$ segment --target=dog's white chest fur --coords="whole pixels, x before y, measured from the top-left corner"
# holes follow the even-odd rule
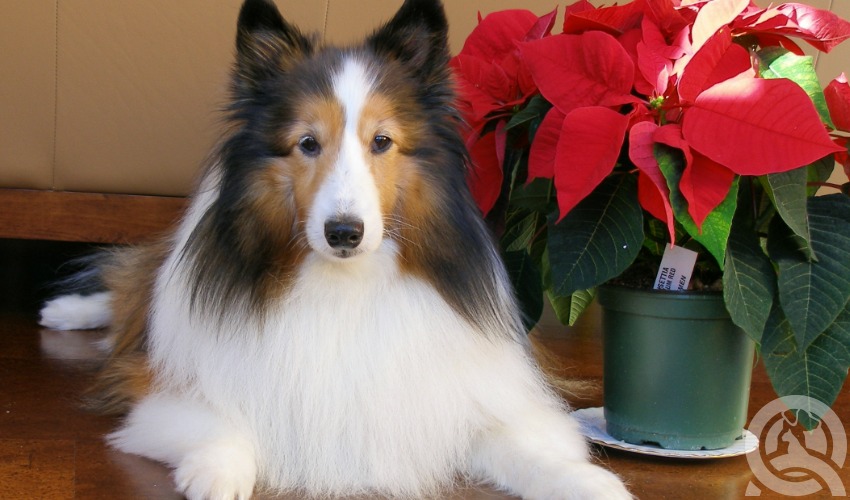
[[[103,268],[106,285],[135,276],[138,288],[114,287],[113,295],[58,300],[44,308],[45,321],[58,327],[101,326],[112,317],[117,349],[101,377],[110,402],[132,400],[130,414],[109,440],[116,448],[172,465],[177,489],[192,500],[245,500],[259,487],[321,495],[433,496],[459,477],[486,482],[531,500],[629,498],[617,477],[589,462],[586,444],[562,402],[553,395],[529,355],[508,276],[462,181],[467,173],[452,95],[445,12],[438,0],[406,0],[394,17],[359,45],[343,49],[321,46],[284,20],[271,0],[245,0],[239,15],[230,109],[233,128],[217,151],[162,264],[159,246],[129,258],[107,259]]]
[[[399,273],[391,244],[356,262],[335,262],[313,255],[303,266],[293,289],[262,324],[247,318],[228,318],[218,332],[215,320],[187,316],[186,291],[177,286],[183,280],[165,280],[153,320],[150,357],[161,368],[168,391],[178,390],[188,380],[196,402],[225,417],[229,424],[245,433],[257,453],[259,472],[271,484],[309,486],[320,491],[352,491],[365,486],[407,493],[420,493],[447,482],[464,463],[475,430],[487,426],[486,416],[502,402],[481,400],[482,394],[498,398],[498,387],[527,383],[532,393],[539,393],[519,344],[487,338],[474,330],[424,281]]]

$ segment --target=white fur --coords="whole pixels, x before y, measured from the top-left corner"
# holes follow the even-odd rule
[[[311,494],[347,494],[380,491],[403,496],[430,495],[451,484],[458,473],[491,482],[528,498],[586,498],[604,491],[611,499],[628,496],[614,475],[589,464],[586,444],[560,402],[546,389],[522,344],[474,331],[426,282],[399,273],[394,245],[385,241],[378,251],[353,261],[336,262],[313,255],[303,267],[289,297],[262,323],[234,316],[222,326],[209,319],[189,316],[184,270],[173,257],[159,280],[151,331],[151,358],[160,375],[161,390],[141,402],[111,441],[121,449],[164,461],[176,467],[177,478],[195,478],[182,485],[184,493],[217,491],[208,478],[184,471],[188,455],[216,464],[226,460],[232,471],[258,470],[259,481],[278,489],[299,489]],[[243,456],[222,453],[241,440],[245,443]]]
[[[251,441],[240,435],[237,429],[230,428],[201,404],[194,405],[191,401],[154,394],[136,406],[122,429],[111,434],[108,438],[110,444],[125,451],[155,459],[176,467],[175,482],[179,490],[189,498],[219,499],[224,500],[251,498],[257,475],[257,468]]]
[[[74,330],[103,328],[110,324],[112,317],[110,305],[112,296],[106,291],[85,296],[77,294],[60,296],[47,302],[40,312],[40,319],[39,324],[48,328],[60,330]]]
[[[190,316],[187,263],[174,251],[157,279],[150,333],[150,358],[158,374],[158,391],[140,403],[110,440],[119,449],[161,460],[173,466],[180,489],[191,498],[240,497],[252,484],[250,471],[256,470],[256,481],[279,490],[300,490],[309,494],[367,494],[377,492],[410,497],[436,494],[462,476],[491,483],[527,498],[628,498],[628,494],[614,474],[589,464],[587,446],[563,405],[545,386],[524,345],[498,332],[478,332],[426,282],[399,271],[395,243],[385,239],[377,250],[356,259],[334,260],[310,254],[287,296],[264,321],[236,315],[225,319]],[[180,248],[213,196],[209,192],[195,201],[177,236],[176,248]]]
[[[124,451],[160,460],[174,467],[177,487],[191,499],[247,498],[256,483],[278,490],[297,490],[310,495],[386,494],[413,497],[438,494],[460,478],[487,482],[529,499],[621,499],[631,497],[615,475],[590,463],[588,447],[563,403],[547,388],[521,337],[513,339],[503,330],[511,325],[492,324],[482,332],[457,313],[428,282],[401,271],[397,246],[378,231],[361,255],[353,259],[337,259],[320,246],[307,256],[286,296],[261,319],[234,311],[223,318],[193,315],[190,308],[190,259],[180,253],[191,232],[216,196],[217,168],[212,169],[175,236],[174,249],[157,276],[149,324],[149,358],[156,377],[154,391],[135,406],[120,429],[110,436],[110,443]],[[347,132],[339,164],[319,193],[308,222],[308,232],[341,209],[359,214],[370,229],[380,222],[376,188],[365,164],[366,151]],[[361,63],[346,63],[337,80],[340,89],[352,86],[357,92],[338,92],[350,121],[359,115],[357,96],[370,86]],[[508,281],[495,255],[489,256],[502,285],[493,296],[510,294]]]
[[[335,218],[354,218],[363,221],[364,227],[363,240],[354,250],[347,250],[344,259],[376,250],[381,242],[384,229],[379,195],[366,158],[370,152],[363,149],[358,128],[359,120],[365,99],[372,91],[373,84],[361,62],[351,59],[346,62],[339,73],[335,75],[333,87],[337,98],[342,106],[345,118],[341,148],[333,168],[319,189],[307,220],[306,230],[309,243],[313,249],[333,259],[340,258],[339,250],[330,247],[325,238],[324,226],[326,221]]]

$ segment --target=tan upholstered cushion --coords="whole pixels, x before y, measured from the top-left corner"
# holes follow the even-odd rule
[[[235,26],[240,0],[150,0],[134,2],[107,0],[60,0],[56,1],[4,2],[0,21],[0,187],[8,187],[137,194],[180,195],[188,193],[197,170],[221,129],[219,109],[226,96],[227,75],[232,59]],[[285,16],[305,30],[318,31],[330,41],[343,43],[357,40],[392,15],[402,0],[277,0]],[[551,0],[445,0],[450,23],[450,44],[456,53],[477,21],[477,13],[509,8],[528,8],[542,15],[563,2]],[[843,45],[827,56],[820,56],[818,67],[822,78],[830,79],[850,65],[850,45]],[[821,9],[831,6],[838,14],[850,19],[850,1],[809,0]]]

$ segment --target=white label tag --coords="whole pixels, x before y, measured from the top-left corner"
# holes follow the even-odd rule
[[[687,289],[694,269],[698,253],[675,245],[666,247],[654,285],[654,289],[672,291],[683,291]]]

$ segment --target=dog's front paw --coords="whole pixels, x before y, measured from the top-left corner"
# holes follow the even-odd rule
[[[221,445],[207,447],[191,453],[184,458],[176,469],[174,476],[178,490],[190,500],[246,500],[251,497],[256,479],[257,469],[252,455],[243,448],[232,446]]]
[[[602,467],[585,462],[570,464],[569,470],[565,470],[561,478],[550,488],[543,487],[534,498],[542,500],[586,499],[603,500],[629,500],[633,498],[619,477]]]

